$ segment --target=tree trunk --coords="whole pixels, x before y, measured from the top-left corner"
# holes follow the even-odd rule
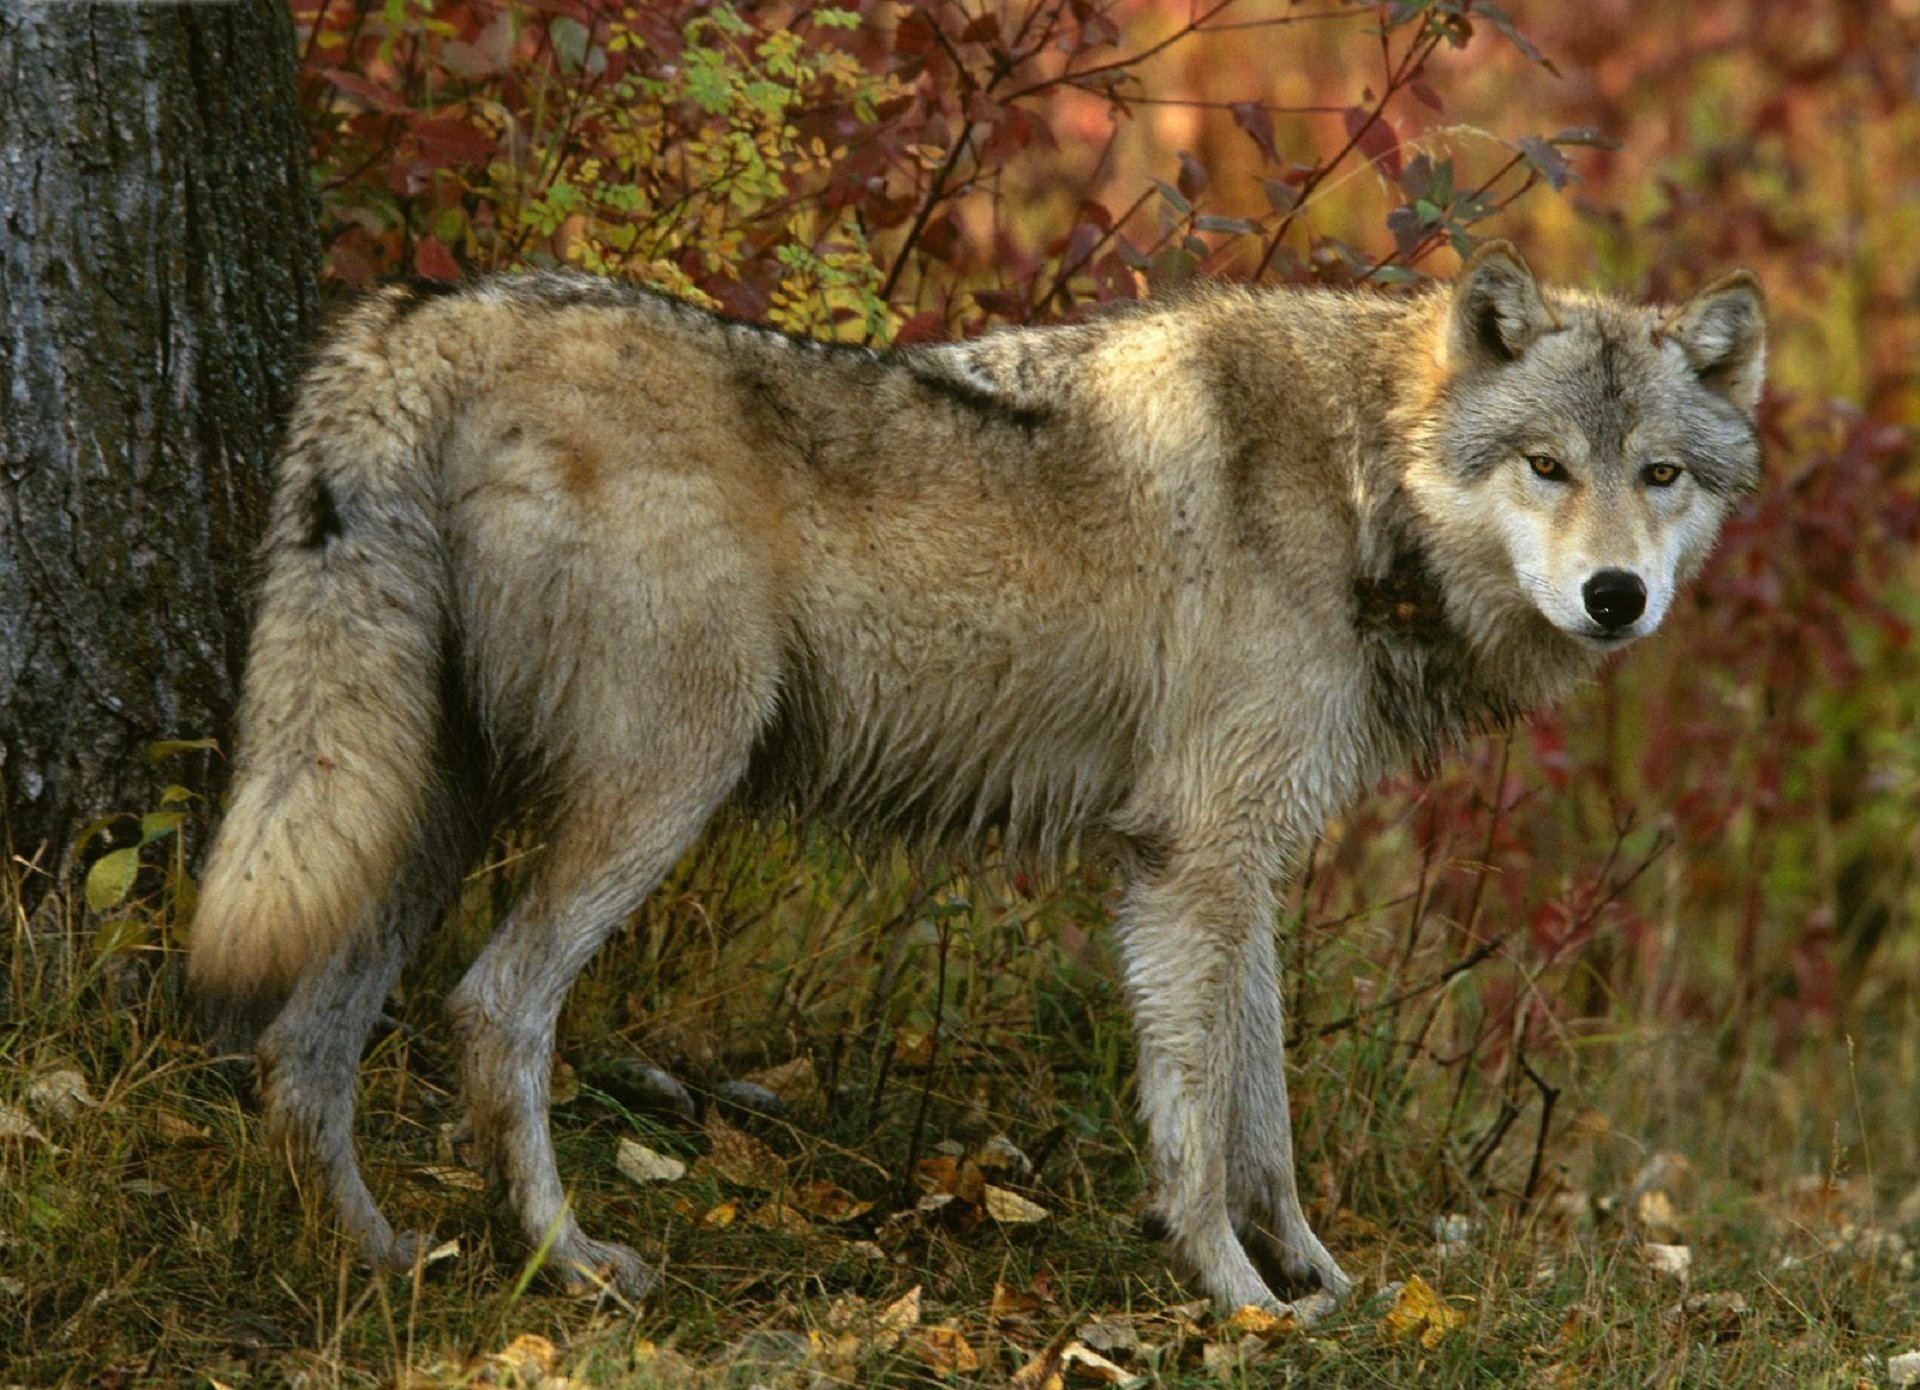
[[[248,559],[262,514],[271,452],[296,382],[299,355],[317,328],[316,249],[306,140],[297,110],[292,18],[277,0],[142,6],[0,0],[0,776],[3,848],[62,874],[78,824],[102,812],[151,809],[155,786],[144,748],[153,739],[226,736],[244,649]]]

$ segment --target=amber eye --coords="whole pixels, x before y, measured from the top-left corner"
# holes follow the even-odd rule
[[[1667,487],[1676,481],[1682,471],[1679,466],[1669,463],[1656,463],[1647,465],[1641,475],[1650,486]]]
[[[1570,480],[1566,470],[1560,462],[1549,455],[1527,455],[1527,461],[1534,474],[1542,479],[1559,482],[1565,482]]]

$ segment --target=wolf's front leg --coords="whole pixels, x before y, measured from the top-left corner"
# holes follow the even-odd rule
[[[1244,1043],[1235,1056],[1233,1127],[1228,1162],[1235,1224],[1257,1264],[1293,1294],[1315,1286],[1337,1299],[1346,1294],[1353,1284],[1310,1227],[1299,1200],[1293,1150],[1291,1114],[1284,1065],[1284,1018],[1271,909],[1263,909],[1245,937],[1238,974],[1239,1034]]]
[[[1283,1035],[1271,920],[1272,894],[1264,874],[1226,847],[1177,854],[1130,885],[1121,904],[1120,934],[1123,969],[1138,1040],[1138,1087],[1159,1189],[1157,1205],[1175,1253],[1222,1306],[1286,1306],[1261,1274],[1242,1239],[1243,1230],[1293,1283],[1315,1282],[1333,1294],[1344,1293],[1351,1283],[1307,1226],[1295,1192],[1283,1062]]]

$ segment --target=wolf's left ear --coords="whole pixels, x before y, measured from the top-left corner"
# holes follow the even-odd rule
[[[1535,277],[1515,247],[1502,239],[1483,243],[1465,262],[1453,283],[1444,348],[1444,366],[1457,370],[1479,365],[1495,365],[1516,360],[1543,334],[1562,327],[1559,321],[1543,300]]]
[[[1766,335],[1764,295],[1756,278],[1746,271],[1737,271],[1709,285],[1671,315],[1661,326],[1661,335],[1677,342],[1700,381],[1750,413],[1756,408],[1764,382]]]

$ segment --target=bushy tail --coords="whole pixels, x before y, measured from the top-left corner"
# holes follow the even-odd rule
[[[430,456],[433,389],[406,369],[405,354],[391,339],[403,297],[390,295],[366,303],[337,333],[304,385],[277,488],[239,716],[238,757],[229,808],[213,843],[191,932],[189,982],[220,1015],[257,1017],[310,966],[376,926],[378,910],[417,843],[436,780],[448,616],[447,562]]]

